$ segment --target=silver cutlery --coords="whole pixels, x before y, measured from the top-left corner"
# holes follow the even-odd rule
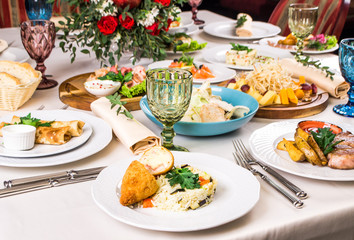
[[[248,151],[241,140],[237,139],[232,141],[236,151],[240,153],[243,157],[250,165],[254,165],[256,164],[258,165],[264,170],[270,174],[282,183],[283,185],[296,194],[296,196],[300,198],[301,199],[306,199],[308,196],[308,194],[292,183],[284,177],[282,176],[270,167],[264,163],[254,158]]]
[[[240,166],[250,171],[253,175],[257,175],[261,177],[262,181],[263,180],[271,186],[285,197],[297,208],[302,208],[304,203],[299,199],[291,195],[278,185],[270,179],[265,175],[253,168],[243,157],[240,153],[236,152],[234,153],[233,153],[236,163]]]
[[[106,167],[98,167],[94,168],[79,170],[72,170],[42,175],[16,179],[5,181],[4,182],[5,189],[0,189],[0,198],[33,191],[43,189],[71,184],[76,183],[83,182],[96,179],[97,175]]]
[[[38,110],[42,110],[46,107],[44,105],[40,105],[37,109]]]

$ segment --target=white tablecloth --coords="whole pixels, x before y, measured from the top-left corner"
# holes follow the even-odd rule
[[[304,209],[295,209],[286,199],[262,181],[259,203],[247,214],[236,220],[216,228],[200,231],[179,233],[151,231],[130,226],[115,220],[98,208],[91,196],[91,188],[92,182],[81,183],[43,190],[0,199],[0,239],[8,240],[31,239],[83,239],[87,240],[110,239],[235,239],[354,239],[354,181],[340,182],[314,180],[280,172],[286,177],[309,193],[309,198],[304,200],[305,204]],[[37,168],[20,168],[0,166],[0,181],[72,169],[81,169],[109,165],[133,155],[118,141],[114,138],[109,145],[102,151],[90,157],[68,164],[58,166]],[[249,136],[253,131],[277,120],[254,118],[243,128],[233,132],[219,136],[209,137],[200,137],[176,136],[174,142],[188,147],[193,152],[202,152],[217,155],[233,161],[231,154],[233,150],[231,139],[240,138],[248,145]],[[92,57],[84,56],[79,54],[75,62],[70,64],[70,54],[65,54],[57,46],[46,61],[47,74],[52,74],[59,83],[73,76],[92,71],[100,67],[99,63]],[[31,100],[19,110],[33,110],[44,104],[46,109],[57,109],[65,105],[59,100],[58,87],[52,89],[36,91]],[[334,105],[340,103],[345,103],[347,99],[341,100],[330,98],[328,108],[321,113],[307,118],[327,121],[336,120],[348,124],[354,124],[353,119],[337,115],[331,110]],[[9,41],[16,40],[12,46],[22,47],[18,28],[0,29],[0,38]],[[232,41],[211,36],[199,30],[193,37],[199,40],[208,42],[207,49],[221,43],[226,44]],[[142,111],[134,111],[133,115],[141,122],[157,134],[161,131],[157,126],[147,119]],[[228,19],[208,11],[199,11],[198,16],[207,22],[222,21]],[[338,69],[338,56],[331,54],[319,56],[325,63]],[[200,54],[196,54],[196,60],[203,60]],[[13,113],[1,111],[0,116]],[[34,60],[27,61],[35,66]],[[83,111],[78,109],[68,108],[72,110]]]

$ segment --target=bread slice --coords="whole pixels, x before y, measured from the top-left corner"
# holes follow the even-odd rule
[[[20,85],[21,83],[20,79],[17,78],[10,74],[6,72],[0,72],[0,84],[3,85],[8,85],[13,86]]]
[[[9,74],[19,79],[20,80],[20,84],[26,84],[30,82],[30,81],[34,79],[38,79],[39,75],[38,72],[35,71],[30,64],[26,63],[21,63],[12,61],[8,61],[4,60],[0,62],[0,72],[4,72]]]
[[[171,170],[174,165],[174,157],[170,151],[164,147],[160,146],[154,146],[144,152],[139,161],[145,166],[152,175],[158,175],[163,174]]]

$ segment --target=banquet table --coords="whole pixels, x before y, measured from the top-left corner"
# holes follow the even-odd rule
[[[0,199],[0,239],[6,240],[33,239],[86,239],[183,239],[298,239],[354,239],[354,181],[332,181],[318,180],[297,176],[286,172],[278,171],[284,176],[303,189],[309,194],[309,198],[304,200],[304,205],[303,209],[297,209],[281,195],[258,178],[261,184],[260,197],[253,209],[245,215],[235,220],[217,227],[198,231],[182,232],[154,231],[131,226],[113,219],[99,208],[95,203],[91,194],[92,181],[51,188],[13,196]],[[103,166],[108,166],[127,158],[135,156],[114,137],[107,147],[95,154],[86,158],[66,164],[47,167],[10,167],[0,166],[0,181],[17,178],[26,177],[74,169],[82,169]],[[233,149],[232,140],[236,138],[242,139],[247,147],[249,138],[252,132],[271,123],[283,120],[279,119],[265,119],[256,117],[240,129],[223,135],[206,137],[194,137],[178,135],[174,138],[174,143],[189,147],[190,152],[200,152],[219,156],[233,161],[232,153]],[[60,83],[73,76],[92,71],[99,68],[101,64],[92,56],[78,54],[75,62],[70,64],[70,53],[63,53],[57,44],[50,56],[45,62],[47,69],[47,73]],[[19,109],[23,111],[29,111],[37,109],[42,103],[46,110],[59,109],[64,105],[59,98],[58,87],[45,90],[37,90],[31,99]],[[298,120],[309,119],[330,121],[335,121],[353,125],[353,118],[344,117],[334,113],[332,109],[335,104],[346,103],[347,99],[336,99],[331,97],[327,108],[319,114]],[[15,41],[11,46],[22,48],[19,28],[5,28],[0,30],[0,38],[10,42]],[[207,49],[221,44],[229,44],[230,40],[211,36],[200,30],[192,36],[200,42],[208,42]],[[148,119],[141,110],[131,112],[135,118],[159,136],[161,129]],[[230,19],[203,9],[197,14],[200,18],[205,20],[206,24]],[[338,56],[334,54],[316,55],[322,62],[338,70]],[[196,60],[203,61],[201,54],[196,52],[194,56]],[[14,113],[7,111],[0,111],[0,117]],[[90,112],[69,107],[68,110],[85,112],[94,115]],[[35,62],[30,59],[26,61],[35,67]],[[169,60],[176,56],[168,55]],[[212,222],[213,216],[209,216]],[[227,206],[231,208],[238,206]]]

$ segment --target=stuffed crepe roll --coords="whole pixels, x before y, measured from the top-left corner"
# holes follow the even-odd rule
[[[70,126],[65,126],[67,127],[52,128],[54,127],[38,127],[36,131],[35,143],[40,144],[59,145],[63,144],[67,142],[71,139]]]

